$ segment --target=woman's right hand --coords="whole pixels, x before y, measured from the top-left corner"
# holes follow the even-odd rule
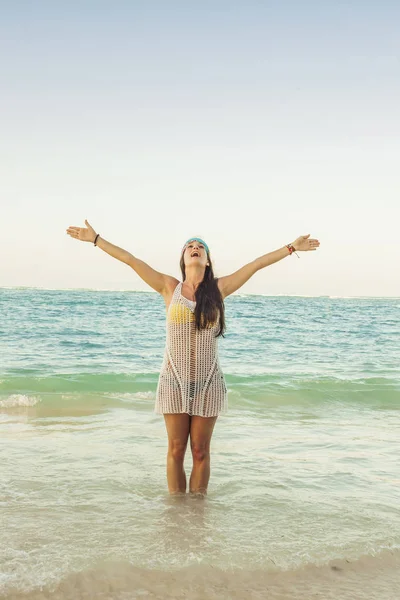
[[[96,233],[87,220],[85,220],[86,228],[81,228],[74,226],[70,226],[66,231],[70,236],[81,241],[89,242],[93,243],[97,234]]]

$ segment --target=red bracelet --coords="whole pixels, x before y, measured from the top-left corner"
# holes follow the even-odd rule
[[[295,250],[294,246],[291,244],[287,244],[286,247],[288,248],[290,256],[293,252],[297,255],[298,259],[299,257],[299,256]]]

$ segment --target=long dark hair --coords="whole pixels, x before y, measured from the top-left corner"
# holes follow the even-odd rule
[[[219,313],[219,330],[216,337],[223,336],[226,328],[225,319],[224,302],[220,291],[217,284],[218,280],[214,275],[211,259],[207,252],[208,264],[205,269],[205,273],[202,281],[197,288],[195,294],[195,299],[196,303],[195,310],[195,324],[197,329],[204,329],[213,325],[217,321]],[[183,282],[186,278],[186,272],[184,258],[184,253],[182,253],[180,264]]]

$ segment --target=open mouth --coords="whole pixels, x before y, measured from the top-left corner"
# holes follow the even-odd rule
[[[198,252],[197,253],[196,251],[192,253],[191,256],[192,257],[196,257],[194,256],[198,257],[200,256]]]

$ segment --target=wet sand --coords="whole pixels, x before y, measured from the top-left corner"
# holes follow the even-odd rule
[[[335,560],[324,566],[309,565],[303,568],[289,571],[265,570],[246,571],[242,570],[222,571],[209,565],[200,565],[169,572],[137,568],[125,562],[100,564],[94,569],[72,574],[57,585],[37,591],[15,594],[11,593],[0,597],[9,600],[87,600],[91,599],[126,600],[141,598],[160,600],[177,599],[198,600],[258,599],[279,600],[376,600],[397,600],[400,596],[400,551],[386,550],[374,557],[366,556],[354,561],[344,560]]]

